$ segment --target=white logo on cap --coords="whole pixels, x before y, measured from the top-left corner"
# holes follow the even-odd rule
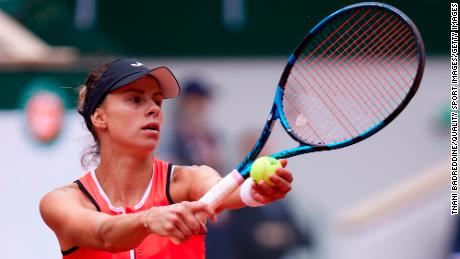
[[[134,63],[130,65],[134,67],[139,67],[143,65],[142,63],[138,62]]]

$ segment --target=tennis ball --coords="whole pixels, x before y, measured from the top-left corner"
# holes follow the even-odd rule
[[[271,157],[261,157],[257,159],[256,159],[254,163],[252,164],[250,172],[250,175],[255,182],[259,182],[261,179],[263,180],[268,184],[273,186],[273,184],[270,180],[269,177],[273,174],[275,173],[276,169],[282,166],[280,162],[276,159]]]

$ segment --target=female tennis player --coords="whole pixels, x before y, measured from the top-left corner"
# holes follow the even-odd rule
[[[88,76],[80,91],[79,111],[95,141],[99,162],[97,168],[87,173],[75,182],[57,189],[45,195],[40,202],[40,212],[45,222],[56,234],[64,258],[204,258],[205,254],[204,238],[207,230],[202,220],[204,214],[212,220],[216,220],[216,211],[267,204],[284,197],[291,190],[292,174],[287,169],[279,168],[271,177],[274,187],[262,182],[249,184],[246,193],[243,189],[235,192],[215,211],[208,205],[198,201],[220,178],[219,174],[208,166],[174,166],[167,162],[156,159],[153,153],[158,144],[163,121],[162,104],[164,99],[176,97],[179,93],[179,86],[173,74],[165,67],[150,69],[134,58],[122,58],[93,71]],[[283,160],[281,165],[286,166],[287,161]]]

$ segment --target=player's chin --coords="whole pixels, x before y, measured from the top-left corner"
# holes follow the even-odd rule
[[[142,142],[142,146],[149,149],[156,149],[156,146],[157,148],[159,142],[159,138],[151,138]]]
[[[157,136],[147,136],[149,137],[143,136],[135,142],[135,146],[140,149],[148,151],[152,151],[156,149],[159,143],[159,135]]]
[[[160,137],[160,132],[158,131],[149,130],[146,130],[142,131],[139,137],[140,137],[141,141],[146,142],[148,143],[153,142],[157,143],[159,141]]]
[[[148,155],[153,154],[157,147],[156,143],[141,143],[143,144],[136,145],[135,149],[131,150],[134,151],[131,153],[136,154],[143,154]]]

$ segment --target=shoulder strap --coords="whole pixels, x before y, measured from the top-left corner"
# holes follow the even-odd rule
[[[87,196],[87,197],[95,207],[97,210],[97,211],[101,212],[100,206],[99,206],[94,198],[84,186],[79,179],[73,182],[76,183],[81,191],[82,191],[85,196]]]
[[[168,165],[167,174],[166,183],[165,192],[167,199],[170,204],[174,204],[175,203],[172,199],[170,193],[170,185],[172,176],[173,164],[169,163]]]

